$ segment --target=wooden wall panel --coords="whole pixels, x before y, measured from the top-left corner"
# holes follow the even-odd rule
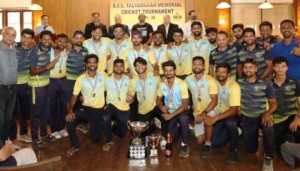
[[[100,12],[101,16],[100,17],[101,22],[109,26],[109,6],[110,2],[107,0],[51,0],[32,0],[32,2],[40,4],[43,8],[43,12],[34,12],[34,27],[39,20],[41,14],[46,14],[50,16],[49,23],[53,26],[57,33],[61,33],[64,32],[68,34],[68,36],[72,36],[72,33],[76,30],[84,30],[86,23],[91,22],[91,14],[96,11]],[[216,6],[219,2],[219,0],[186,0],[186,22],[188,19],[188,11],[193,9],[197,11],[198,18],[204,22],[206,26],[219,27],[219,12],[216,8]],[[125,18],[122,22],[126,23]],[[230,17],[227,18],[230,19]]]
[[[109,24],[109,1],[101,0],[103,1],[87,0],[84,1],[80,0],[66,0],[67,2],[67,13],[66,18],[68,22],[67,26],[67,30],[68,35],[72,35],[72,33],[76,30],[80,30],[84,31],[84,30],[86,23],[91,22],[92,20],[92,16],[91,16],[93,12],[99,12],[100,14],[100,22],[106,24],[107,28]]]
[[[41,13],[40,11],[34,12],[34,16],[33,21],[35,22],[34,25],[34,29],[37,24],[37,22],[38,20],[40,24],[40,18],[43,13],[49,16],[49,23],[55,30],[55,31],[57,34],[66,32],[67,24],[66,15],[66,11],[67,7],[66,0],[32,0],[32,3],[36,3],[42,6],[43,7],[43,11]]]

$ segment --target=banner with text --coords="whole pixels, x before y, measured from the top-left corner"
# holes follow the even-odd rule
[[[128,25],[130,30],[134,24],[138,23],[138,15],[142,13],[146,15],[146,22],[151,24],[156,31],[158,25],[163,24],[163,16],[169,14],[172,22],[178,24],[180,28],[185,22],[185,0],[150,0],[152,1],[146,0],[131,0],[127,2],[123,0],[110,0],[110,23],[111,25],[115,24],[114,18],[116,14],[120,14],[122,17],[122,23]]]

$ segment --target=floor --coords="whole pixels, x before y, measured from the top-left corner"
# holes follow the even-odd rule
[[[79,131],[78,132],[79,140],[81,144],[81,150],[72,157],[67,157],[65,154],[70,145],[69,138],[63,138],[52,143],[45,143],[46,148],[36,152],[39,161],[45,159],[53,157],[58,155],[62,156],[63,170],[66,171],[124,171],[152,171],[156,170],[171,171],[230,171],[260,171],[263,161],[263,149],[261,149],[262,143],[260,143],[260,148],[256,154],[250,154],[245,151],[243,142],[239,143],[238,154],[238,162],[235,164],[230,164],[226,163],[226,158],[228,154],[228,146],[224,146],[220,148],[215,148],[213,151],[213,157],[209,159],[201,159],[200,152],[202,147],[196,143],[194,137],[190,136],[190,154],[188,158],[178,158],[179,148],[179,142],[176,142],[173,146],[173,155],[170,159],[164,156],[164,151],[158,149],[159,155],[157,160],[148,158],[144,160],[146,166],[135,166],[138,164],[133,161],[130,161],[127,157],[130,139],[132,136],[128,133],[124,139],[114,137],[114,144],[109,152],[102,151],[103,141],[98,144],[93,144],[90,139],[89,134],[85,134]],[[276,154],[274,161],[274,171],[284,171],[291,170],[286,163],[282,160],[280,156]],[[24,147],[31,144],[20,143],[18,144]]]

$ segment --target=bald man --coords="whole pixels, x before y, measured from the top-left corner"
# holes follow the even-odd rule
[[[164,43],[167,44],[174,41],[173,38],[173,30],[177,29],[180,27],[176,24],[171,23],[171,20],[169,15],[165,15],[163,18],[163,24],[159,25],[157,28],[157,30],[163,33]]]
[[[145,22],[146,18],[145,14],[139,14],[138,19],[139,21],[140,22],[132,26],[132,32],[137,31],[140,33],[141,33],[142,41],[141,43],[143,44],[150,45],[152,40],[152,36],[153,28],[151,24]]]
[[[122,24],[122,19],[121,15],[120,14],[116,14],[114,20],[115,18],[115,24],[110,26],[109,27],[108,36],[110,39],[114,39],[115,37],[113,33],[115,25],[116,24],[121,24],[123,25],[124,31],[125,32],[124,37],[125,39],[129,38],[130,35],[128,25]]]
[[[0,139],[4,142],[8,139],[12,116],[16,99],[17,89],[16,91],[17,77],[17,73],[18,63],[16,50],[14,45],[16,36],[16,30],[12,27],[5,27],[2,32],[3,38],[0,43]]]

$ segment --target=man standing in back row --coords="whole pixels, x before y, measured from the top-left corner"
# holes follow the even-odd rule
[[[142,42],[140,43],[145,44],[149,46],[150,45],[152,40],[152,36],[153,28],[151,24],[145,22],[146,17],[145,14],[140,14],[138,17],[139,21],[140,22],[132,26],[132,32],[136,32],[137,31],[141,33],[142,41]]]

